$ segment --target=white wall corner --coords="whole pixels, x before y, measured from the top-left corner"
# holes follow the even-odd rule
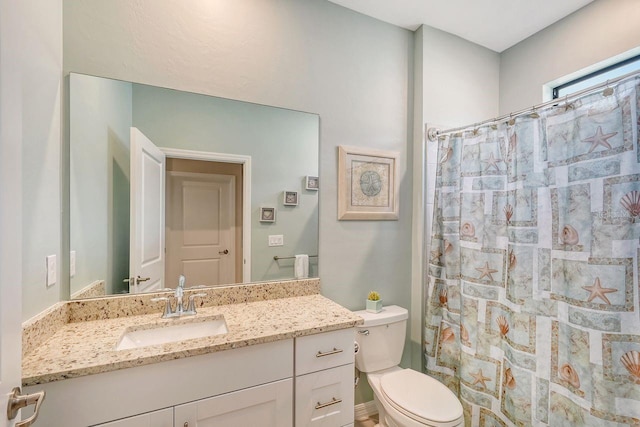
[[[413,369],[422,371],[422,331],[423,269],[424,233],[426,178],[425,169],[426,164],[424,107],[423,36],[423,26],[414,33],[414,102],[413,151],[412,155],[413,165],[412,223],[411,244],[411,289],[409,331],[410,364]]]

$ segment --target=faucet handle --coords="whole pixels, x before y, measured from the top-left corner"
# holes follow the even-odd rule
[[[171,298],[169,297],[156,297],[158,298],[153,298],[149,301],[153,302],[164,301],[166,302],[162,318],[166,318],[170,317],[174,314],[172,309],[171,302]]]
[[[205,293],[197,293],[189,295],[187,312],[194,314],[196,314],[195,299],[197,297],[204,297],[208,295]]]

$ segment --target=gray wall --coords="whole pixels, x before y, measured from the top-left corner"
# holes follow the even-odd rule
[[[157,145],[161,147],[251,156],[251,228],[252,234],[251,277],[254,282],[293,276],[293,263],[285,261],[275,262],[272,256],[291,256],[302,253],[317,255],[318,241],[318,192],[304,190],[304,177],[308,175],[318,176],[318,157],[319,119],[317,115],[295,111],[136,84],[133,87],[133,125],[138,128]],[[275,223],[260,223],[259,218],[259,206],[274,206],[277,212]],[[283,190],[298,191],[299,206],[283,206]],[[269,234],[284,234],[284,247],[267,247]],[[317,275],[316,260],[310,259],[311,275]]]
[[[17,2],[9,0],[0,0],[0,235],[2,239],[0,246],[0,322],[2,329],[0,336],[0,374],[4,395],[10,387],[21,385],[21,335],[22,289],[21,285],[22,275],[22,202],[23,198],[22,185],[22,143],[23,111],[22,72],[24,68],[32,65],[33,58],[24,55],[18,47],[21,41],[21,34],[25,27],[30,27],[35,24],[23,7],[28,2]],[[0,405],[4,406],[6,398],[2,397]]]
[[[543,85],[559,79],[558,84],[567,81],[564,77],[575,73],[583,75],[592,68],[602,68],[596,64],[633,49],[635,54],[640,54],[640,0],[597,0],[573,14],[532,36],[502,53],[500,71],[500,114],[505,114],[543,102]]]
[[[500,54],[451,34],[428,26],[422,26],[423,61],[423,71],[424,117],[428,123],[450,126],[461,126],[488,119],[495,116],[498,111],[498,93],[500,78]]]
[[[62,82],[62,12],[60,0],[44,2],[29,0],[21,3],[26,19],[22,26],[20,48],[25,54],[21,70],[22,88],[22,212],[22,281],[23,299],[22,318],[27,319],[59,301],[61,294],[60,279],[66,270],[61,263],[61,206],[60,177]],[[47,255],[57,255],[58,282],[53,286],[46,288],[46,265],[45,260]],[[12,245],[11,241],[3,237],[3,244]],[[15,164],[9,164],[16,172]],[[13,209],[3,205],[1,209]],[[17,264],[10,268],[20,268]],[[21,180],[11,181],[19,184]]]
[[[407,159],[412,137],[408,132],[412,125],[411,102],[413,36],[410,32],[356,13],[326,1],[312,0],[226,1],[195,1],[165,2],[159,8],[157,0],[68,0],[64,2],[65,26],[64,41],[65,72],[75,71],[316,113],[320,115],[320,235],[319,270],[324,294],[351,309],[362,309],[368,290],[379,290],[386,303],[395,303],[408,307],[410,302],[411,257],[411,208],[412,168]],[[342,144],[400,151],[400,221],[337,221],[337,146]]]
[[[129,276],[129,200],[130,128],[132,124],[132,83],[76,74],[72,74],[69,80],[70,90],[69,117],[72,124],[70,134],[70,250],[76,251],[76,274],[71,279],[71,293],[77,292],[97,280],[104,280],[109,294],[123,289],[123,279]]]

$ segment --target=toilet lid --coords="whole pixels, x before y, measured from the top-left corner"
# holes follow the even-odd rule
[[[455,394],[437,380],[426,375],[410,369],[405,369],[383,375],[380,380],[381,389],[388,401],[397,409],[406,415],[421,422],[436,426],[456,425],[462,419],[463,413],[462,406]]]

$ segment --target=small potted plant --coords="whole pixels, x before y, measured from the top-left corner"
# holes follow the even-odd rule
[[[370,291],[368,295],[366,302],[366,312],[379,313],[382,309],[382,301],[378,292],[374,291]]]

